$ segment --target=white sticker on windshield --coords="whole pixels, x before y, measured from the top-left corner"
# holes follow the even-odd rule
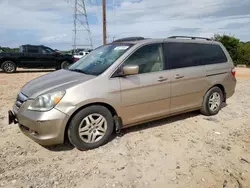
[[[115,50],[125,50],[130,46],[118,46],[113,49]]]

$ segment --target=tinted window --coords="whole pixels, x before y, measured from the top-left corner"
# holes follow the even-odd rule
[[[27,52],[34,53],[38,53],[38,47],[32,46],[27,46]]]
[[[165,57],[168,67],[168,68],[172,69],[188,67],[202,65],[213,64],[218,63],[222,63],[227,61],[227,59],[223,51],[219,45],[211,44],[188,43],[187,43],[165,43],[164,45]]]
[[[151,45],[147,45],[140,48],[129,57],[125,62],[123,66],[128,65],[138,65],[139,67],[139,73],[144,73],[161,71],[164,69],[163,62],[163,58],[162,45],[160,44],[149,44]]]
[[[42,47],[42,51],[45,51],[45,53],[51,53],[56,52],[50,48],[46,47]]]
[[[222,63],[227,62],[227,58],[225,54],[219,45],[211,44],[199,44],[201,52],[203,54],[203,58],[201,59],[200,64],[205,65],[220,63]]]
[[[19,52],[23,52],[24,50],[23,46],[20,46],[19,48]]]

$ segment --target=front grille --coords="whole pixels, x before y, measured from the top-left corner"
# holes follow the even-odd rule
[[[22,106],[22,104],[29,98],[24,95],[25,94],[19,93],[17,97],[16,102],[15,104],[18,109]]]

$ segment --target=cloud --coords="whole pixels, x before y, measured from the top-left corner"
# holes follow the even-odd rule
[[[62,34],[60,35],[53,36],[43,37],[41,40],[41,42],[53,42],[51,43],[63,40],[66,36],[67,38],[67,35],[66,34]]]
[[[228,33],[233,34],[242,40],[250,40],[249,32],[250,28],[249,22],[250,18],[250,0],[243,0],[236,2],[232,0],[136,0],[107,0],[107,22],[108,40],[110,41],[115,38],[130,36],[141,36],[158,38],[161,37],[167,37],[171,35],[192,35],[209,37],[216,33]],[[1,14],[0,19],[0,36],[2,40],[0,46],[17,46],[24,43],[49,45],[54,48],[63,49],[68,49],[72,47],[73,14],[73,0],[52,0],[39,0],[1,0],[0,5],[0,10]],[[93,43],[95,47],[101,45],[102,39],[101,0],[91,0],[86,2],[86,7],[89,17],[89,21]],[[89,44],[88,37],[88,33],[79,31],[77,37],[78,44]],[[115,9],[113,2],[115,2]]]

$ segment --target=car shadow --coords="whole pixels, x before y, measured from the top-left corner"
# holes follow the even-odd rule
[[[223,102],[225,103],[222,103],[222,107],[220,108],[224,108],[227,107],[227,103]]]
[[[122,137],[132,132],[139,132],[139,131],[148,129],[172,123],[176,121],[178,121],[186,119],[200,115],[199,111],[193,111],[195,112],[191,112],[183,114],[165,118],[158,120],[145,123],[134,126],[129,127],[121,130],[121,132],[117,134],[112,134],[111,139],[110,137],[109,142],[111,142],[118,137]],[[52,146],[42,146],[45,148],[51,151],[58,152],[65,151],[69,151],[74,149],[75,148],[67,139],[65,143],[65,144],[58,145]]]
[[[194,112],[190,112],[165,118],[149,122],[141,124],[134,126],[129,127],[122,130],[121,133],[118,134],[119,137],[122,137],[126,135],[127,134],[134,132],[138,132],[143,130],[150,129],[156,127],[170,124],[178,121],[183,120],[201,115],[199,111],[192,111]]]
[[[156,127],[165,125],[173,123],[178,121],[183,120],[194,117],[201,115],[202,115],[199,110],[197,110],[195,111],[189,112],[177,115],[171,116],[161,119],[145,123],[134,126],[129,127],[122,130],[121,131],[117,136],[121,137],[132,132],[138,132],[142,130],[150,129]],[[227,105],[227,103],[222,103],[222,107],[220,108],[225,108]]]
[[[199,110],[197,110],[195,111],[189,112],[177,115],[171,116],[161,119],[140,124],[122,129],[120,133],[116,134],[115,133],[111,135],[111,137],[109,140],[109,142],[111,142],[118,137],[122,137],[125,136],[130,133],[137,132],[144,130],[151,129],[155,127],[166,125],[179,121],[194,117],[201,115],[201,114]],[[54,146],[44,147],[47,149],[51,151],[55,151],[56,152],[73,150],[75,147],[68,141],[70,140],[66,140],[64,144]],[[228,104],[224,103],[222,104],[222,108],[226,107],[227,105]]]
[[[51,146],[43,146],[45,149],[56,152],[66,151],[70,151],[74,149],[75,148],[67,139],[67,142],[66,140],[64,144],[63,144]]]

